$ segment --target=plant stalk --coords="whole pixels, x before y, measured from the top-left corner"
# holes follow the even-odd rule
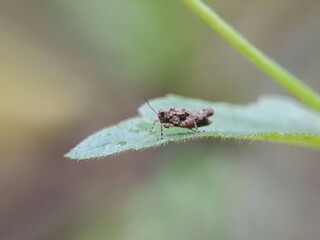
[[[293,95],[312,108],[320,112],[320,95],[313,90],[292,74],[283,68],[256,48],[237,32],[216,13],[200,0],[181,0],[187,5],[199,16],[241,53],[260,69],[271,77],[275,81]]]

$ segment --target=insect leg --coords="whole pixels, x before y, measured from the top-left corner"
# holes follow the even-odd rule
[[[158,140],[163,139],[163,128],[162,124],[160,125],[161,129],[161,135],[159,139],[158,137]]]
[[[153,130],[156,123],[156,122],[160,121],[158,119],[154,121],[152,125],[152,126],[149,131],[152,132],[152,130]]]
[[[197,132],[200,132],[198,129],[196,121],[194,121],[194,126]]]
[[[198,127],[197,129],[197,125],[195,121],[193,121],[193,127],[189,127],[188,129],[194,132],[199,132]],[[196,129],[193,129],[194,128]]]
[[[187,128],[190,130],[194,132],[198,132],[199,131],[192,129],[194,128]]]
[[[198,128],[196,121],[193,122],[195,130],[191,128],[189,129],[195,132],[201,132]],[[203,132],[205,132],[204,129]]]

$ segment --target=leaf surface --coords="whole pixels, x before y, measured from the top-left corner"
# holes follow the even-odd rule
[[[101,130],[93,134],[79,144],[68,153],[65,156],[71,159],[83,159],[100,158],[111,155],[130,150],[141,150],[147,148],[159,146],[169,142],[174,142],[188,140],[195,138],[212,137],[271,141],[301,145],[320,148],[320,114],[289,98],[280,96],[264,96],[259,98],[257,102],[244,105],[238,105],[226,103],[216,103],[173,95],[167,95],[167,96],[149,101],[151,105],[154,109],[184,108],[190,110],[196,110],[210,107],[214,109],[215,113],[210,119],[213,123],[199,129],[206,131],[198,133],[188,129],[172,127],[174,128],[164,129],[164,139],[158,140],[160,133],[160,125],[156,123],[156,127],[153,132],[149,132],[153,122],[157,117],[147,104],[143,104],[139,109],[140,116],[128,119],[118,124]]]

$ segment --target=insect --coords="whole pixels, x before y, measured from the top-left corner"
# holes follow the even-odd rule
[[[158,119],[154,121],[150,131],[152,131],[156,123],[160,121],[161,129],[161,134],[160,139],[163,139],[163,127],[167,128],[174,127],[188,128],[189,129],[196,132],[200,132],[198,127],[206,126],[211,124],[211,122],[208,118],[214,114],[214,110],[211,108],[206,108],[204,109],[191,111],[191,110],[171,108],[168,110],[164,110],[160,109],[157,113],[152,107],[149,103],[147,99],[145,98],[148,105],[157,115]]]

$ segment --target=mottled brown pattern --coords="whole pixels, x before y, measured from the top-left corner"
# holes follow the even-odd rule
[[[207,108],[205,109],[192,111],[184,109],[178,109],[172,108],[168,110],[159,110],[157,116],[158,114],[158,120],[155,120],[151,129],[152,130],[154,126],[157,121],[160,121],[161,127],[161,140],[163,137],[163,127],[167,128],[174,127],[178,127],[187,128],[191,130],[199,132],[198,127],[206,126],[212,123],[211,122],[208,118],[214,114],[214,110],[211,108]]]

